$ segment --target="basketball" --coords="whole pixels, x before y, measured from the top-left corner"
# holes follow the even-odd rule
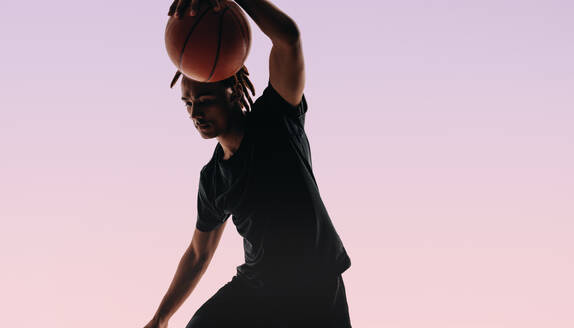
[[[234,1],[226,0],[221,2],[219,12],[214,11],[211,5],[206,2],[202,2],[195,16],[191,16],[188,9],[185,14],[178,18],[170,15],[165,32],[165,42],[168,55],[179,71],[191,79],[202,82],[216,82],[232,76],[243,66],[249,52],[251,44],[251,32],[247,18],[240,7]]]

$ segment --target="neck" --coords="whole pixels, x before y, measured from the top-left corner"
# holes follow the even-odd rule
[[[244,115],[240,114],[240,116],[234,117],[230,124],[229,129],[225,132],[216,137],[220,144],[224,152],[223,160],[228,160],[239,148],[244,135],[245,127],[245,119]]]

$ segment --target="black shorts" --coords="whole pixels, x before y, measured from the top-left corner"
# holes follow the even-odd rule
[[[333,277],[325,278],[310,285],[277,289],[255,289],[248,286],[240,277],[236,276],[222,287],[198,309],[185,328],[225,328],[229,327],[240,328],[244,327],[255,328],[300,328],[304,327],[323,328],[351,328],[344,284],[341,274]]]

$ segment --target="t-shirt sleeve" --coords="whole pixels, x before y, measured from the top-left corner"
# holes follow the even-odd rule
[[[213,230],[227,219],[228,215],[216,208],[213,204],[208,196],[210,187],[206,183],[206,176],[204,175],[206,171],[203,169],[200,175],[200,179],[197,198],[197,215],[196,228],[201,231],[205,232]]]
[[[300,103],[296,106],[294,106],[285,100],[273,87],[269,80],[267,86],[256,103],[253,111],[258,113],[262,120],[269,119],[267,120],[279,119],[287,123],[288,127],[293,130],[292,133],[299,134],[303,131],[305,122],[305,117],[308,107],[305,95],[303,94]]]

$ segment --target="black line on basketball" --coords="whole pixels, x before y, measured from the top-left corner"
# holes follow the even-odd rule
[[[246,32],[244,31],[244,27],[240,19],[240,18],[237,17],[238,13],[237,12],[232,10],[231,13],[232,18],[233,18],[239,27],[241,33],[244,40],[246,41],[247,39]]]
[[[239,27],[240,32],[242,35],[243,40],[246,42],[248,41],[248,37],[247,32],[244,32],[244,26],[240,17],[235,16],[240,14],[236,13],[238,12],[232,10],[231,12],[231,16],[236,22]],[[243,64],[244,63],[247,57],[249,50],[250,49],[245,49],[247,50],[242,60]]]
[[[181,72],[181,68],[183,57],[184,52],[188,42],[192,34],[192,33],[203,17],[211,8],[207,8],[199,17],[194,23],[189,32],[185,40],[181,51],[179,61],[178,68]]]
[[[223,29],[222,27],[223,23],[224,15],[229,7],[226,7],[222,13],[221,15],[219,27],[218,36],[218,43],[214,64],[211,71],[211,72],[209,76],[205,82],[208,82],[213,76],[218,60],[221,45],[222,33]]]

